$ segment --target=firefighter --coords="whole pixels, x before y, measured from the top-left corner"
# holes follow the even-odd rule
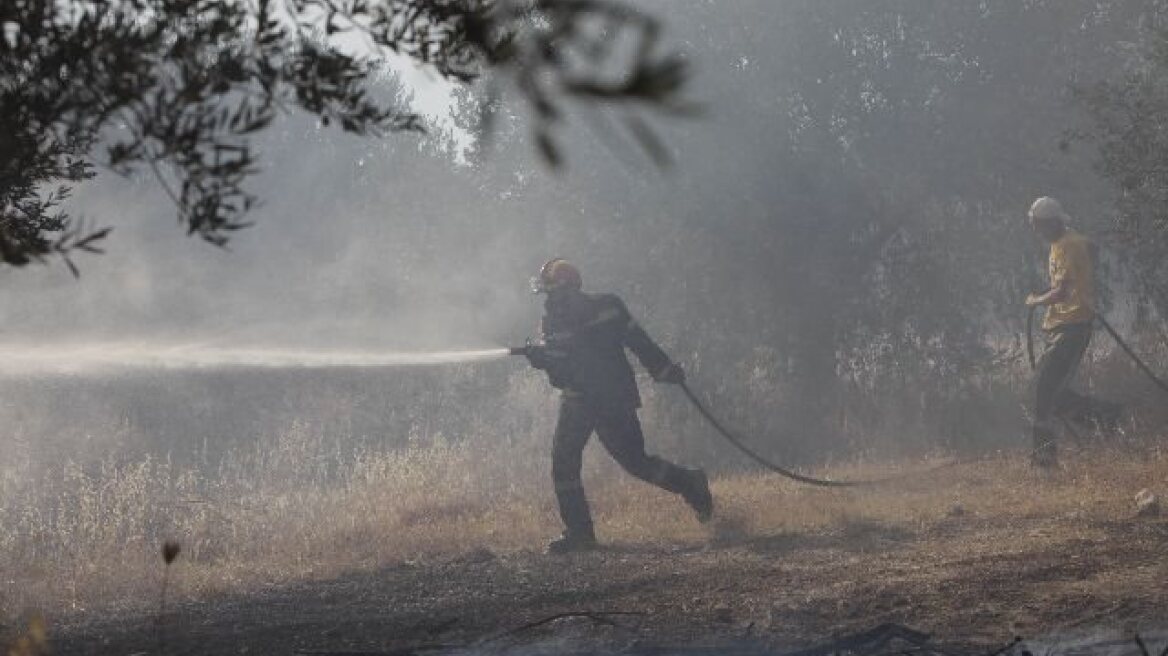
[[[1086,402],[1086,398],[1068,390],[1068,384],[1075,374],[1089,344],[1093,330],[1095,298],[1093,265],[1090,245],[1087,239],[1067,226],[1069,218],[1058,201],[1050,197],[1042,197],[1034,201],[1028,213],[1030,224],[1038,235],[1050,244],[1049,267],[1050,289],[1040,294],[1029,294],[1025,302],[1030,307],[1043,306],[1047,308],[1042,327],[1047,336],[1047,348],[1043,354],[1036,374],[1034,422],[1032,429],[1033,449],[1031,456],[1032,464],[1043,469],[1057,466],[1057,451],[1053,422],[1055,415],[1065,415],[1070,406]]]
[[[530,365],[547,373],[551,385],[563,392],[552,447],[552,476],[561,519],[565,527],[562,536],[548,544],[548,552],[556,554],[591,550],[597,547],[590,511],[581,481],[582,453],[594,431],[607,451],[627,472],[640,479],[681,496],[704,524],[712,518],[713,502],[705,473],[699,469],[686,469],[646,453],[642,430],[637,413],[641,403],[633,371],[623,350],[630,349],[657,382],[679,384],[685,381],[684,373],[631,317],[622,300],[615,295],[583,293],[579,270],[563,258],[548,260],[532,283],[533,292],[545,294],[545,313],[540,325],[540,340],[525,349]]]

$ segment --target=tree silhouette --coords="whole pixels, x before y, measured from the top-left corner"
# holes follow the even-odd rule
[[[487,73],[512,81],[532,111],[536,145],[545,161],[555,167],[563,160],[553,134],[568,102],[622,102],[663,111],[686,111],[679,98],[686,76],[685,62],[675,54],[656,54],[659,26],[654,19],[614,0],[124,0],[116,2],[13,0],[0,4],[0,261],[17,267],[58,253],[76,275],[70,252],[96,251],[109,229],[86,229],[61,209],[73,186],[94,176],[98,165],[125,176],[144,168],[153,173],[177,206],[178,220],[190,232],[215,245],[225,245],[232,231],[248,226],[246,214],[258,201],[245,185],[261,164],[250,140],[282,114],[300,109],[348,133],[371,137],[424,129],[419,115],[376,97],[376,83],[390,52],[428,66],[448,80],[469,84]],[[659,163],[667,154],[645,122],[630,112],[623,128]]]
[[[1112,182],[1117,190],[1114,241],[1121,244],[1142,303],[1150,304],[1160,317],[1168,317],[1168,262],[1164,255],[1168,245],[1168,213],[1165,208],[1168,197],[1168,157],[1164,154],[1168,143],[1168,31],[1163,26],[1168,14],[1163,8],[1147,9],[1149,25],[1157,26],[1140,35],[1124,74],[1076,88],[1076,97],[1080,106],[1086,109],[1092,121],[1087,130],[1077,136],[1098,148],[1098,171]]]

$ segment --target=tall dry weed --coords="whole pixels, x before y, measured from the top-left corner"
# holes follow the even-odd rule
[[[68,461],[25,482],[8,481],[0,506],[0,568],[8,578],[0,603],[9,614],[26,607],[71,611],[134,605],[156,588],[156,545],[166,537],[177,536],[187,557],[174,583],[176,597],[254,584],[330,575],[354,567],[370,567],[416,557],[454,552],[483,541],[503,549],[535,541],[549,529],[549,493],[544,455],[483,442],[453,444],[440,435],[429,436],[430,445],[394,450],[354,449],[299,422],[246,450],[228,455],[214,472],[201,472],[147,456],[135,461],[104,460],[87,466]]]

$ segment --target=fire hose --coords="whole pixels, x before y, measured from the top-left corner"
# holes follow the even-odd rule
[[[825,487],[855,487],[875,485],[889,482],[908,476],[901,475],[878,479],[842,481],[816,478],[800,474],[782,466],[764,457],[752,449],[739,437],[725,426],[705,405],[685,382],[681,381],[679,386],[690,403],[717,432],[734,447],[766,469],[795,481],[811,485]],[[1098,321],[1120,347],[1161,390],[1168,392],[1168,385],[1152,371],[1144,361],[1140,358],[1102,315],[1097,315]],[[1036,308],[1032,306],[1027,318],[1027,351],[1032,369],[1036,366],[1033,339],[1033,326]],[[957,461],[951,461],[929,469],[926,473],[953,466]],[[512,349],[512,353],[525,353],[526,349]]]
[[[1115,340],[1118,345],[1133,361],[1142,372],[1160,389],[1168,394],[1168,384],[1156,374],[1149,367],[1134,351],[1121,336],[1101,314],[1096,314],[1096,318],[1108,334]],[[1031,306],[1027,315],[1026,330],[1026,346],[1029,363],[1032,370],[1036,368],[1036,360],[1034,352],[1033,326],[1036,314],[1037,306]]]
[[[738,436],[721,422],[696,395],[683,379],[677,383],[690,403],[707,422],[728,442],[742,453],[769,471],[801,483],[822,487],[842,488],[878,485],[921,473],[927,473],[954,465],[956,461],[951,461],[918,473],[891,476],[878,479],[852,480],[834,480],[817,478],[804,475],[782,466],[766,458],[751,448]],[[509,348],[510,355],[528,355],[531,345],[520,347]]]
[[[1168,393],[1168,384],[1162,379],[1157,376],[1148,366],[1130,347],[1122,338],[1118,333],[1102,315],[1097,316],[1100,323],[1122,349],[1151,380],[1162,390]]]
[[[777,464],[765,458],[750,448],[731,431],[718,420],[697,397],[684,381],[678,384],[684,394],[694,407],[703,417],[720,435],[741,452],[768,470],[798,482],[821,487],[853,487],[871,485],[884,482],[892,479],[841,481],[815,478],[800,474]]]

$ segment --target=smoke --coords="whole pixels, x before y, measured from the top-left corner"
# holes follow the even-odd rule
[[[106,174],[79,188],[69,209],[97,224],[115,226],[105,256],[80,258],[80,281],[58,263],[10,272],[0,280],[0,341],[25,371],[90,372],[130,368],[321,367],[522,342],[536,328],[540,308],[525,283],[545,259],[561,255],[581,265],[586,290],[620,293],[633,315],[744,432],[760,435],[809,435],[815,440],[773,440],[768,454],[794,463],[920,437],[935,446],[1000,446],[1020,423],[1010,370],[987,382],[985,343],[1005,343],[1023,290],[1015,274],[1040,267],[1041,256],[1019,217],[1036,190],[1057,195],[1086,218],[1105,201],[1082,154],[1058,154],[1054,139],[1065,124],[1067,66],[1102,66],[1103,37],[1083,32],[1073,10],[1050,13],[1042,2],[986,13],[957,3],[943,12],[905,11],[894,3],[682,3],[645,0],[646,9],[666,19],[664,35],[695,63],[690,95],[704,110],[699,118],[647,117],[678,162],[670,171],[657,170],[634,142],[619,136],[632,107],[570,108],[555,131],[567,164],[560,174],[544,168],[529,140],[522,103],[503,101],[492,138],[469,145],[474,104],[449,107],[462,93],[444,85],[402,96],[433,115],[436,136],[392,135],[382,141],[356,138],[295,115],[284,117],[256,143],[264,170],[250,185],[263,201],[224,251],[195,241],[175,225],[175,209],[149,176],[125,180]],[[497,406],[510,382],[501,376],[470,392],[459,387],[460,402],[433,411]],[[1067,45],[1045,51],[1023,18],[1065,35]],[[676,407],[647,405],[643,415],[679,433]],[[385,413],[390,404],[369,402],[368,414]],[[283,400],[288,415],[310,412]],[[269,411],[259,402],[239,415]]]
[[[146,369],[180,370],[188,369],[258,368],[306,369],[315,368],[364,368],[439,365],[479,362],[502,358],[510,354],[507,348],[478,350],[406,353],[375,351],[338,351],[299,349],[217,347],[197,344],[169,344],[115,343],[68,345],[0,345],[0,357],[5,363],[4,376],[103,374]]]
[[[165,462],[198,469],[210,486],[236,453],[285,458],[307,466],[436,444],[477,445],[520,472],[545,470],[556,397],[544,377],[496,346],[520,343],[536,329],[541,307],[525,283],[548,257],[566,257],[581,266],[586,290],[618,293],[639,323],[684,367],[695,390],[768,458],[795,465],[927,449],[983,451],[1020,446],[1021,362],[986,346],[1010,342],[1026,290],[1018,278],[1042,269],[1039,247],[1024,230],[1024,205],[1036,195],[1057,194],[1077,217],[1104,221],[1106,199],[1084,153],[1055,146],[1071,122],[1066,82],[1095,80],[1119,40],[1090,30],[1097,24],[1060,3],[925,3],[642,0],[665,23],[661,41],[679,45],[696,68],[690,92],[704,110],[699,118],[647,117],[677,164],[662,172],[620,130],[639,107],[569,108],[554,132],[567,163],[561,173],[545,169],[530,142],[522,103],[503,101],[491,139],[473,143],[467,117],[477,112],[445,83],[409,99],[433,115],[433,135],[362,139],[291,114],[256,141],[263,172],[248,184],[264,202],[247,217],[255,222],[221,250],[184,234],[173,206],[149,175],[125,180],[107,173],[78,188],[67,209],[94,224],[115,227],[103,256],[80,256],[80,280],[58,262],[3,272],[0,283],[0,493],[66,478],[76,464],[101,484],[105,463]],[[744,466],[671,388],[644,382],[642,417],[650,451],[708,470]],[[1095,16],[1103,4],[1066,2]],[[7,511],[27,515],[17,501]]]

